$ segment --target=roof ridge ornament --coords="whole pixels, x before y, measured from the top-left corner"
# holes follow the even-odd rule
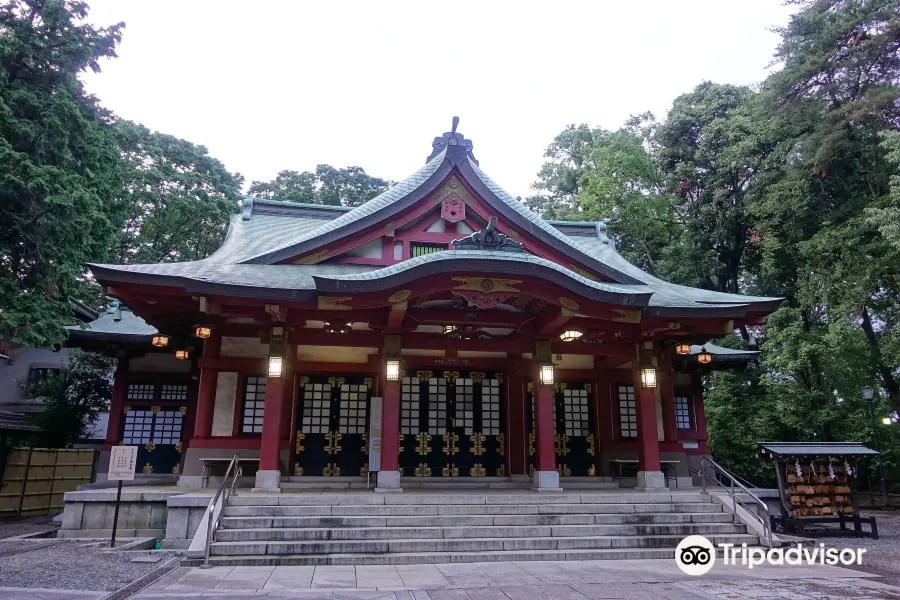
[[[484,229],[475,232],[464,238],[452,241],[452,248],[455,250],[497,250],[511,252],[524,252],[523,244],[511,239],[497,229],[497,216],[492,216]]]
[[[473,153],[473,141],[467,140],[463,134],[457,133],[457,129],[459,122],[459,117],[455,115],[452,119],[452,124],[451,131],[443,133],[441,137],[435,137],[432,143],[433,150],[426,160],[426,163],[432,160],[446,148],[448,153],[449,158],[467,156],[477,165],[479,164]]]
[[[608,219],[600,220],[596,225],[597,235],[603,244],[610,246],[613,250],[617,250],[616,249],[615,241],[608,234]]]

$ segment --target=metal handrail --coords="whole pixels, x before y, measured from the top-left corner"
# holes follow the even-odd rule
[[[236,453],[230,461],[222,481],[212,501],[207,508],[207,532],[205,544],[204,559],[203,563],[199,568],[210,568],[209,560],[210,554],[210,547],[214,534],[218,527],[223,512],[228,499],[233,492],[238,478],[241,474],[241,470],[239,464],[239,458]],[[220,510],[218,515],[215,515],[215,508],[220,497],[222,497],[222,510]],[[227,487],[229,475],[233,471],[231,485]]]
[[[738,475],[730,473],[726,476],[735,478],[738,482],[743,483],[747,488],[752,489],[759,489],[759,486]],[[689,474],[693,476],[700,476],[702,472],[702,469],[697,469],[688,465]],[[717,476],[715,481],[721,485],[721,483]]]
[[[739,502],[743,507],[746,502],[738,499],[735,489],[735,485],[754,501],[757,508],[761,508],[764,515],[763,517],[754,510],[747,509],[749,513],[761,523],[766,545],[771,549],[774,544],[770,514],[767,505],[744,485],[734,476],[711,458],[704,456],[701,460],[701,468],[699,473],[702,483],[703,493],[708,494],[707,481],[711,480],[728,492],[732,500],[734,514],[737,516],[737,506]],[[720,474],[729,478],[732,486],[727,486],[716,478],[709,478],[706,473],[707,467],[711,468],[715,474]]]

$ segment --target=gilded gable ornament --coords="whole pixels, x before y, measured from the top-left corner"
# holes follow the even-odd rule
[[[497,227],[497,216],[492,216],[484,229],[475,232],[464,238],[452,241],[452,246],[454,250],[491,250],[513,252],[524,252],[523,244],[513,239],[500,231]]]

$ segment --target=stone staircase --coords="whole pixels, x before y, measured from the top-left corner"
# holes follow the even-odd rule
[[[539,494],[512,490],[502,493],[411,493],[389,494],[359,493],[335,494],[244,494],[231,496],[211,548],[211,563],[218,565],[404,564],[490,561],[673,558],[675,547],[685,535],[702,534],[714,543],[723,542],[757,544],[759,540],[707,496],[693,492],[669,493],[571,493]],[[185,564],[197,564],[198,559],[188,559]]]

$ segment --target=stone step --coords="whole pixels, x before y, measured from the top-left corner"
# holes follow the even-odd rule
[[[499,504],[397,505],[273,505],[233,504],[240,497],[232,497],[224,511],[224,517],[300,517],[323,516],[412,516],[457,515],[523,515],[556,514],[561,515],[675,513],[703,513],[722,512],[722,507],[709,501],[668,503],[641,503],[549,504],[545,505],[531,504],[516,505],[512,504]]]
[[[628,525],[571,525],[549,526],[483,526],[429,527],[376,527],[354,528],[275,528],[227,529],[216,531],[216,542],[249,541],[311,541],[334,540],[368,540],[381,541],[401,539],[407,540],[515,538],[568,537],[585,536],[589,537],[610,536],[704,535],[703,536],[747,533],[743,525],[731,523],[690,523],[684,524]]]
[[[272,528],[301,528],[386,527],[492,526],[590,525],[693,523],[729,523],[733,521],[732,514],[723,512],[691,513],[589,514],[554,515],[454,515],[432,516],[314,516],[292,517],[223,517],[220,529]]]
[[[305,506],[390,505],[524,505],[581,504],[633,504],[710,503],[710,496],[699,493],[568,493],[544,494],[540,493],[476,494],[463,493],[429,494],[413,494],[409,493],[391,494],[357,493],[335,494],[322,493],[306,494],[270,494],[241,492],[229,498],[229,506]]]
[[[313,555],[251,555],[211,556],[210,564],[214,566],[289,566],[312,565],[384,565],[429,564],[516,561],[612,560],[670,559],[674,558],[674,546],[670,548],[623,548],[609,549],[497,551],[486,554],[478,552],[429,552],[376,554],[358,553],[325,554]],[[195,566],[203,563],[202,559],[188,558],[182,562],[182,566]]]
[[[362,554],[449,552],[479,553],[518,550],[563,550],[617,548],[673,548],[683,539],[684,535],[658,535],[654,536],[589,536],[567,537],[497,538],[436,539],[429,540],[409,539],[366,541],[301,541],[281,542],[254,541],[213,542],[210,547],[210,553],[215,556],[256,555],[337,554],[349,553]],[[713,544],[726,543],[755,545],[759,543],[757,537],[749,534],[706,535]]]

